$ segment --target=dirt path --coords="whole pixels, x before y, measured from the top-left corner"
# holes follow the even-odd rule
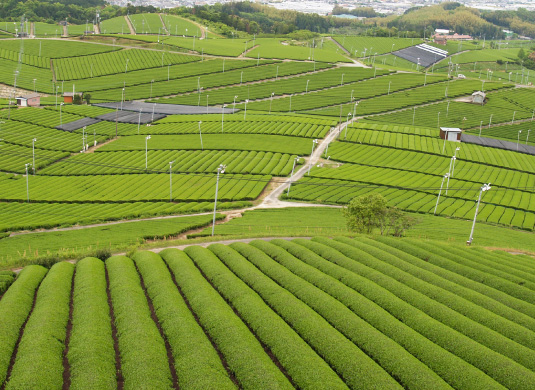
[[[207,37],[205,27],[198,23],[192,20],[184,18],[180,18],[191,23],[197,26],[199,29],[201,33],[200,39],[204,39]]]
[[[313,207],[323,206],[325,205],[310,204],[295,202],[288,202],[279,200],[279,198],[282,194],[292,183],[297,181],[303,177],[309,170],[311,166],[316,164],[327,147],[327,145],[333,141],[346,125],[347,126],[350,122],[344,122],[331,130],[326,137],[317,144],[311,156],[307,160],[307,164],[303,165],[294,175],[290,177],[288,181],[282,184],[265,197],[261,204],[256,207],[260,209],[271,208],[298,207],[306,207],[308,206]]]
[[[124,17],[130,30],[130,34],[132,35],[136,35],[136,32],[128,16],[126,14]]]
[[[246,50],[237,57],[240,58],[245,58],[247,54],[256,48],[260,46],[259,45],[255,45],[250,48]]]
[[[165,35],[170,35],[170,33],[167,28],[165,23],[164,22],[163,18],[161,13],[160,12],[159,17],[161,21],[163,30],[165,31]]]

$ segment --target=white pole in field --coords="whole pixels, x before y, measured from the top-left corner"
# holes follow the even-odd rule
[[[481,187],[477,204],[473,222],[472,226],[469,240],[467,241],[467,245],[471,245],[471,244],[473,240],[473,235],[476,221],[479,209],[482,193],[491,189],[490,184],[490,183],[486,184],[485,184]]]
[[[203,87],[199,87],[201,88],[198,91],[198,106],[200,106],[201,95],[202,93]]]
[[[517,141],[517,152],[519,149],[519,138],[522,131],[523,130],[519,130],[518,132]]]
[[[526,146],[528,144],[529,134],[531,130],[532,129],[528,129],[527,133],[526,142]]]
[[[217,205],[218,189],[219,177],[220,173],[224,173],[225,171],[226,166],[222,164],[218,167],[217,172],[216,186],[215,197],[214,206],[213,217],[212,232],[212,236],[214,236],[215,226],[216,213]]]
[[[146,156],[145,163],[146,161],[145,168],[147,171],[148,167],[148,140],[151,139],[151,135],[149,135],[145,137],[146,145],[146,154],[145,158]]]
[[[448,173],[447,184],[445,194],[447,195],[449,187],[449,181],[451,176],[452,166],[452,165],[456,158],[452,156],[451,160],[450,161],[449,171]]]
[[[514,111],[511,123],[511,125],[513,125],[515,116],[516,115],[516,111]]]
[[[32,166],[33,174],[35,175],[36,168],[35,161],[35,146],[34,148],[35,143],[37,140],[37,138],[33,138],[32,141]]]
[[[449,174],[445,174],[442,179],[441,185],[437,199],[437,200],[434,211],[434,215],[436,215],[437,208],[439,203],[439,201],[441,194],[444,182],[445,179],[449,177]]]
[[[456,159],[456,155],[457,153],[460,149],[460,147],[457,147],[455,150],[453,161],[453,164],[451,172],[451,176],[453,177],[455,167]]]
[[[64,104],[65,103],[60,103],[60,127],[62,124],[62,107]]]
[[[201,150],[204,150],[203,145],[202,137],[201,128],[202,121],[199,121],[198,124],[199,130],[200,140],[201,146]]]
[[[85,151],[85,140],[86,136],[85,132],[86,128],[85,126],[81,129],[83,130],[82,137],[82,151]]]
[[[345,131],[344,140],[346,139],[347,135],[347,129],[349,125],[349,117],[353,115],[350,113],[347,114],[346,122],[347,122],[345,127]]]
[[[314,150],[315,147],[318,142],[318,139],[314,139],[312,145],[312,150],[311,152],[309,164],[308,171],[307,175],[309,175],[312,163],[311,164],[312,157]]]
[[[308,89],[309,81],[311,80],[307,80],[306,87],[306,93],[305,91],[306,95],[308,93]]]
[[[246,116],[247,104],[249,100],[247,98],[245,101],[244,117],[244,121],[246,120]]]
[[[294,172],[295,167],[297,162],[299,161],[300,157],[298,156],[297,155],[294,159],[293,165],[290,177],[290,181],[289,186],[287,192],[287,197],[289,194],[292,183],[292,179]]]
[[[140,128],[140,122],[141,114],[142,110],[140,108],[139,112],[138,121],[138,126],[137,133],[139,136]]]
[[[169,163],[170,184],[170,202],[172,202],[172,164],[176,161],[174,160],[170,162]]]
[[[29,204],[29,191],[28,170],[28,166],[32,164],[27,163],[25,164],[26,178],[27,195],[27,201]]]
[[[490,116],[488,128],[490,129],[491,124],[493,115],[492,113]]]
[[[233,109],[235,110],[236,99],[239,97],[236,95],[234,96],[233,105]]]
[[[272,105],[272,104],[274,93],[273,91],[271,94],[270,103],[269,115],[270,113],[271,115]]]
[[[224,131],[224,115],[225,109],[227,105],[225,104],[223,104],[222,115],[221,126],[222,134]]]
[[[289,103],[289,112],[291,112],[292,98],[293,95],[291,93]]]
[[[481,119],[480,124],[479,137],[481,137],[482,127],[482,122],[483,122]]]

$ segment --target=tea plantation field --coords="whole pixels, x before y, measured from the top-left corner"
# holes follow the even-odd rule
[[[189,247],[183,250],[167,249],[159,253],[141,252],[106,259],[86,258],[75,264],[60,261],[48,270],[35,264],[25,268],[2,296],[0,303],[2,338],[0,380],[6,389],[83,387],[90,382],[103,389],[115,389],[120,382],[125,388],[304,388],[355,389],[366,388],[397,389],[529,389],[535,386],[534,304],[535,270],[529,258],[408,239],[358,238],[276,240]],[[2,276],[11,283],[13,274]]]
[[[275,186],[287,184],[290,173],[307,166],[313,149],[322,144],[325,152],[310,173],[294,183],[281,199],[342,206],[355,196],[371,192],[381,192],[391,204],[413,213],[433,214],[443,174],[447,173],[456,145],[438,138],[439,126],[459,127],[472,134],[534,144],[530,136],[534,94],[527,77],[509,79],[497,76],[477,77],[477,57],[482,64],[514,57],[516,47],[506,50],[482,49],[479,44],[450,43],[445,47],[452,55],[452,64],[473,68],[467,79],[448,78],[442,63],[425,70],[410,69],[400,58],[397,66],[389,52],[421,42],[417,39],[334,35],[304,40],[250,37],[229,39],[199,39],[208,31],[191,21],[171,15],[144,13],[102,21],[99,34],[79,39],[0,40],[0,82],[42,94],[42,108],[16,108],[7,101],[0,108],[0,212],[4,217],[0,229],[5,232],[146,217],[209,211],[215,197],[217,168],[226,166],[217,190],[220,210],[256,206]],[[482,183],[491,181],[494,189],[484,196],[477,221],[533,231],[535,220],[532,156],[473,145],[462,145],[452,174],[435,212],[440,216],[472,220],[478,191]],[[63,104],[62,94],[71,90],[89,95],[91,103],[139,100],[151,103],[183,104],[199,107],[196,115],[171,115],[149,124],[103,121],[68,132],[57,130],[56,126],[115,112],[112,108]],[[479,89],[488,93],[485,105],[467,104],[466,98]],[[239,109],[238,113],[202,114],[204,108],[223,107]],[[327,146],[323,140],[337,132],[335,141]],[[137,34],[131,36],[127,18]],[[347,63],[363,56],[361,64]],[[370,59],[369,52],[380,56]]]

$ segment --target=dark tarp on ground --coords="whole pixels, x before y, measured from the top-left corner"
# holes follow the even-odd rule
[[[155,113],[168,115],[181,114],[221,114],[223,110],[225,114],[231,114],[238,111],[230,108],[211,107],[170,104],[140,102],[132,101],[122,102],[116,102],[93,104],[96,106],[115,109],[118,107],[124,111],[133,111],[139,113],[140,109],[144,113]]]
[[[59,130],[71,132],[78,129],[82,128],[85,126],[89,126],[93,124],[97,123],[101,121],[101,119],[89,118],[83,118],[72,122],[66,123],[65,123],[59,126],[54,127]]]
[[[501,149],[516,151],[523,153],[533,155],[535,155],[535,147],[515,142],[500,140],[492,138],[474,136],[463,133],[461,136],[461,142],[474,144]]]

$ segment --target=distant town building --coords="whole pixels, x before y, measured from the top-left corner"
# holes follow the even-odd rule
[[[472,94],[472,103],[477,104],[483,105],[485,101],[486,97],[486,95],[484,92],[480,91],[477,91]]]
[[[457,142],[461,142],[461,137],[462,131],[460,128],[456,128],[440,127],[440,138],[444,140],[452,141]]]
[[[448,35],[450,32],[450,30],[446,29],[435,29],[435,34],[440,35]]]
[[[64,99],[64,103],[73,103],[73,99],[74,95],[77,95],[81,97],[83,96],[83,93],[81,92],[77,92],[73,94],[72,92],[65,92],[63,95]]]
[[[40,106],[40,97],[38,94],[34,93],[35,94],[24,95],[26,96],[20,96],[16,98],[17,102],[17,105],[21,107],[36,107]]]

